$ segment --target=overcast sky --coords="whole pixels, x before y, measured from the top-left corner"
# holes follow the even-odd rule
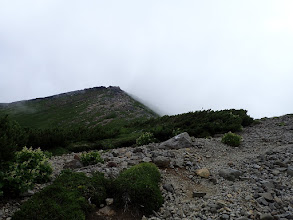
[[[117,86],[141,99],[167,114],[175,114],[205,109],[219,110],[233,108],[247,109],[249,114],[256,118],[275,116],[293,113],[293,0],[287,0],[154,0],[75,0],[0,0],[0,102],[10,102],[40,97],[97,86]]]

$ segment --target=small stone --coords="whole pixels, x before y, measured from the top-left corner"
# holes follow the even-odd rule
[[[229,219],[229,215],[225,214],[224,213],[221,217],[221,219],[226,220],[224,219]]]
[[[197,169],[196,172],[197,175],[204,178],[209,178],[210,174],[210,172],[207,168],[203,168],[201,169]]]
[[[234,181],[242,175],[242,174],[243,173],[238,170],[229,168],[227,169],[223,169],[219,171],[219,175],[225,179],[230,181]]]
[[[276,161],[274,164],[274,165],[278,165],[278,166],[287,168],[288,166],[289,165],[285,163],[280,161]]]
[[[143,152],[143,149],[140,147],[136,147],[135,149],[134,147],[133,153],[139,153]]]
[[[132,154],[133,153],[129,151],[125,153],[125,155],[127,158],[131,158]]]
[[[193,198],[198,198],[203,197],[207,194],[204,192],[193,192]]]
[[[260,197],[261,196],[266,199],[266,200],[270,202],[273,201],[274,201],[274,199],[271,193],[260,193]]]
[[[74,169],[83,167],[82,163],[78,160],[74,159],[75,160],[72,160],[66,163],[65,164],[63,168],[64,169]]]
[[[172,184],[164,184],[163,187],[166,191],[173,193],[174,192],[174,188]]]
[[[253,164],[252,167],[255,169],[260,169],[261,167],[261,166],[257,164]]]
[[[106,206],[102,208],[97,212],[95,213],[100,216],[102,215],[107,216],[113,216],[117,213],[111,208],[112,207]]]
[[[290,165],[287,169],[287,173],[289,176],[293,176],[293,167],[291,166]]]
[[[75,160],[79,160],[80,161],[81,160],[79,156],[80,155],[75,154],[74,157]]]
[[[110,167],[117,167],[117,164],[115,162],[111,161],[109,162],[108,162],[107,166]]]
[[[260,220],[272,220],[275,218],[270,214],[264,214],[260,215]]]
[[[105,200],[107,205],[109,206],[113,204],[114,200],[113,198],[108,198]]]
[[[150,157],[145,157],[141,160],[144,162],[151,162],[152,161]]]

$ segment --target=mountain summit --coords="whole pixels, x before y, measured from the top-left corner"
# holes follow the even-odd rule
[[[157,117],[158,115],[147,107],[130,96],[118,87],[110,86],[108,87],[97,87],[65,93],[47,97],[4,104],[0,104],[0,116],[8,114],[13,119],[19,122],[20,125],[35,128],[47,128],[59,126],[65,127],[72,126],[82,126],[93,127],[97,125],[103,125],[111,123],[120,123],[123,121],[127,121],[140,118],[148,118]]]

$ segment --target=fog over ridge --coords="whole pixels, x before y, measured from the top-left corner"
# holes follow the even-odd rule
[[[24,1],[0,1],[0,103],[36,98],[87,88],[101,86],[117,86],[154,107],[167,114],[175,114],[205,109],[219,110],[233,108],[237,109],[242,108],[248,110],[248,114],[255,118],[277,116],[293,112],[293,104],[290,100],[293,89],[293,64],[293,24],[293,2],[289,0],[234,1],[230,0],[217,1],[213,0],[204,2],[191,0],[177,1],[169,0],[157,1],[153,0],[143,1],[126,0],[122,2],[117,0],[105,1],[66,1],[46,0],[38,2],[32,0]]]

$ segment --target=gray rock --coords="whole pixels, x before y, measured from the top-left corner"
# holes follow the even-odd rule
[[[65,164],[63,168],[66,169],[74,169],[83,167],[82,163],[78,160],[74,159],[75,160],[72,160],[66,163]]]
[[[220,219],[224,219],[223,220],[231,218],[228,216],[230,215],[224,214],[223,214]]]
[[[193,192],[193,198],[196,198],[203,197],[207,194],[204,192]]]
[[[246,217],[240,217],[235,220],[250,220]]]
[[[293,167],[291,166],[290,165],[287,169],[287,173],[289,176],[293,176]]]
[[[175,149],[188,148],[192,148],[193,146],[191,139],[188,133],[186,132],[184,132],[166,141],[161,143],[158,148],[163,149]]]
[[[104,201],[106,201],[107,206],[109,206],[113,204],[114,200],[113,198],[108,198]]]
[[[267,206],[270,204],[264,199],[266,198],[260,197],[257,199],[255,200],[260,204],[265,205],[263,206]]]
[[[274,199],[272,195],[270,194],[272,193],[260,193],[260,197],[261,196],[265,199],[270,202],[273,201],[274,201]]]
[[[281,161],[277,161],[273,164],[281,167],[286,167],[287,169],[288,166],[289,165]]]
[[[151,162],[152,161],[150,157],[145,157],[141,160],[144,162]]]
[[[172,184],[164,184],[163,187],[166,191],[173,193],[174,192],[174,188]]]
[[[234,181],[242,175],[242,172],[238,170],[230,168],[226,168],[228,169],[223,169],[219,171],[219,175],[225,179],[230,181]]]
[[[270,214],[263,214],[260,216],[260,220],[272,220],[275,218]]]
[[[158,157],[153,158],[153,163],[157,165],[157,166],[161,168],[165,168],[169,167],[170,163],[170,159],[166,157],[162,156],[158,156]]]
[[[265,181],[261,181],[262,186],[267,190],[270,190],[275,188],[273,181],[263,180]]]

